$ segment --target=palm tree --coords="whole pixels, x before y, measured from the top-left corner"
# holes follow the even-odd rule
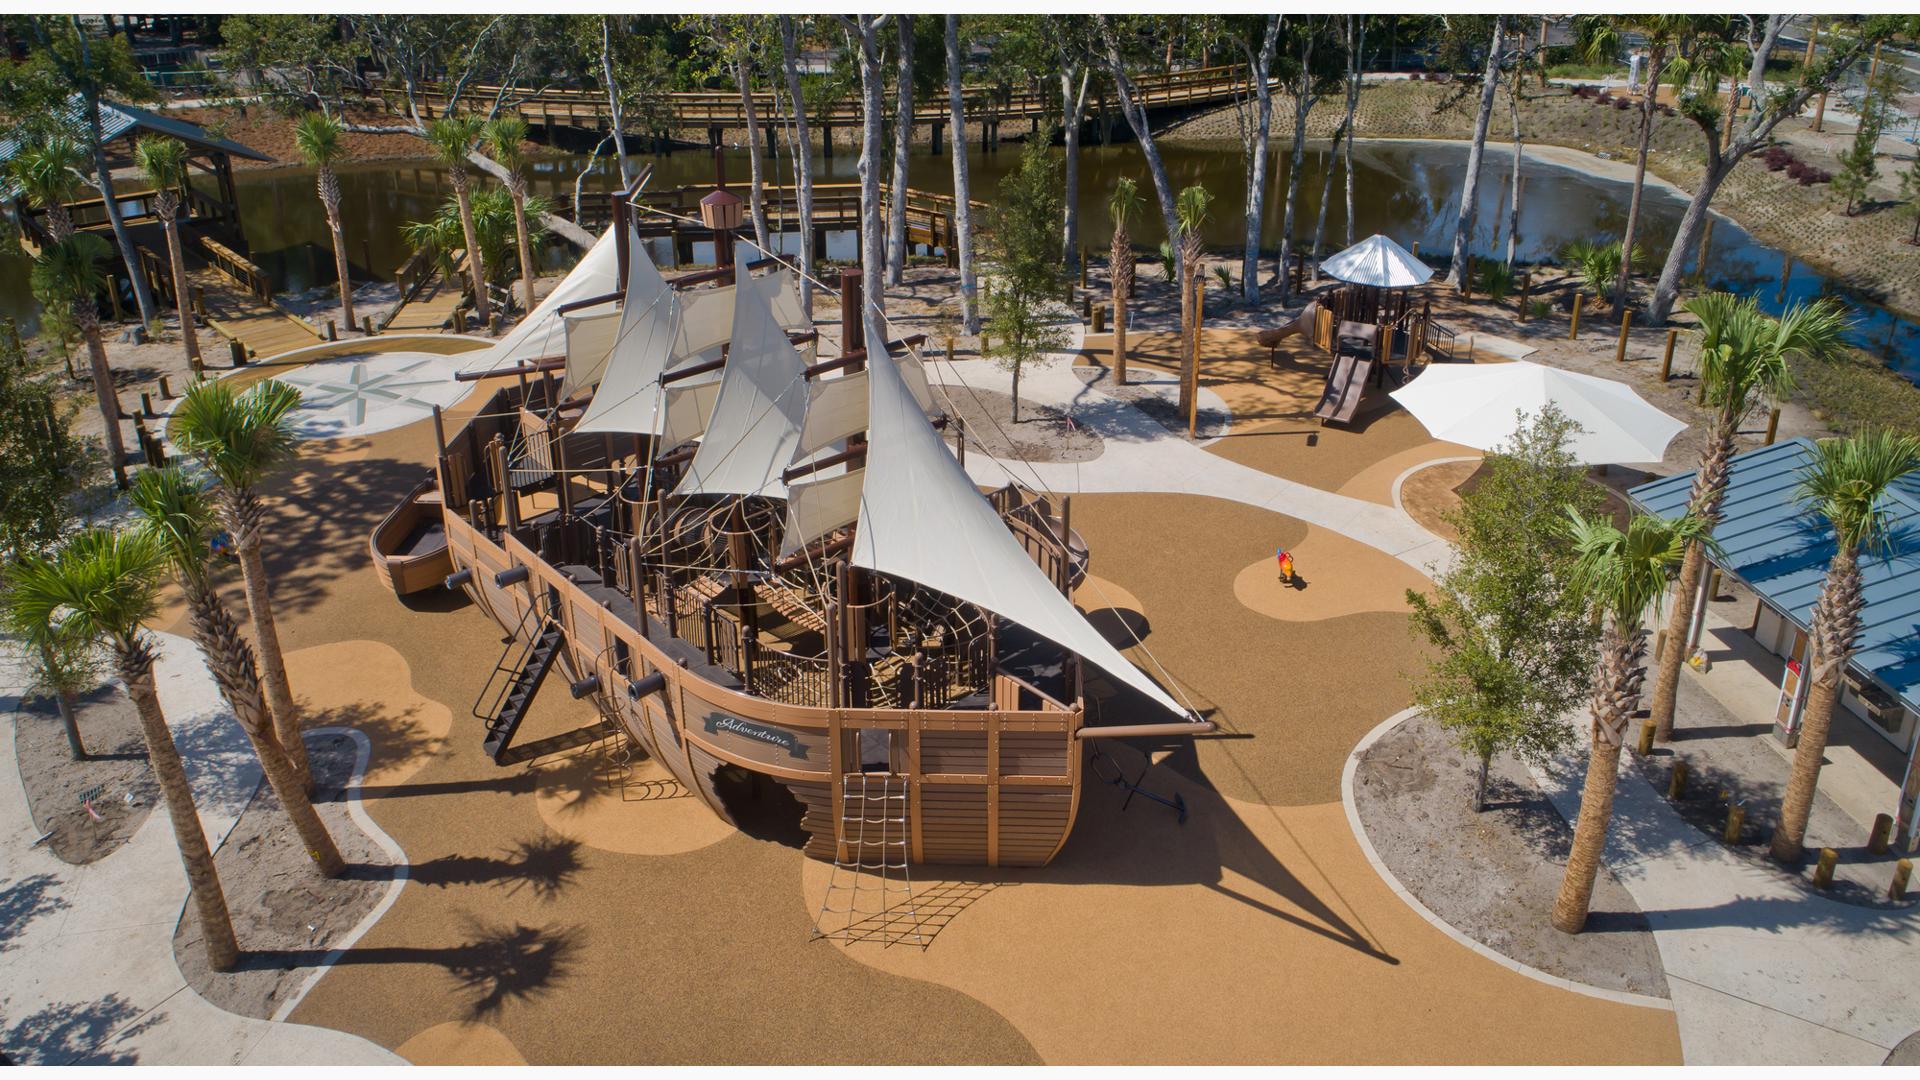
[[[1600,657],[1593,674],[1590,753],[1571,850],[1552,915],[1552,926],[1566,933],[1579,933],[1585,924],[1611,814],[1619,762],[1629,722],[1638,705],[1645,676],[1644,659],[1648,632],[1642,619],[1647,608],[1660,600],[1670,567],[1680,559],[1689,542],[1705,536],[1700,522],[1689,515],[1673,522],[1647,515],[1634,516],[1623,533],[1604,517],[1589,521],[1569,506],[1569,531],[1577,551],[1573,583],[1603,623]]]
[[[1194,285],[1200,278],[1200,261],[1203,241],[1201,231],[1208,217],[1211,195],[1202,185],[1192,185],[1182,190],[1176,204],[1177,219],[1180,227],[1181,265],[1183,269],[1181,299],[1183,350],[1183,367],[1178,406],[1180,413],[1191,416],[1197,391],[1198,352],[1194,331],[1199,315]]]
[[[184,595],[195,639],[223,695],[247,735],[268,782],[323,878],[337,877],[346,865],[275,733],[257,673],[253,651],[219,593],[209,563],[214,515],[207,493],[177,466],[143,472],[132,488],[131,501],[169,561]]]
[[[177,139],[159,136],[143,136],[135,144],[135,160],[155,192],[155,211],[161,221],[166,239],[175,300],[184,349],[191,371],[197,375],[204,369],[192,312],[178,220],[181,192],[187,182],[187,146]]]
[[[139,716],[150,766],[163,794],[208,948],[210,966],[217,971],[231,970],[238,961],[238,945],[212,854],[194,804],[191,788],[157,696],[154,674],[156,656],[152,637],[142,624],[158,612],[157,596],[166,558],[158,543],[146,531],[90,529],[77,535],[52,556],[29,556],[10,567],[8,601],[18,619],[44,640],[71,633],[106,642]]]
[[[346,159],[346,151],[341,139],[342,132],[339,123],[325,112],[306,113],[297,124],[294,131],[295,145],[302,158],[316,170],[318,194],[323,204],[331,235],[344,322],[349,331],[356,325],[352,286],[341,214],[341,188],[333,167]]]
[[[277,738],[306,787],[312,783],[298,710],[292,697],[273,610],[269,577],[261,554],[266,510],[257,490],[260,481],[297,453],[288,418],[302,397],[298,389],[276,380],[266,380],[237,395],[226,382],[198,382],[190,387],[173,414],[172,429],[175,442],[207,468],[219,482],[223,514],[241,563],[249,612]]]
[[[23,196],[33,205],[40,207],[46,215],[48,235],[56,243],[68,238],[74,231],[67,204],[75,199],[86,182],[84,172],[88,159],[86,149],[63,135],[55,135],[24,148],[9,162],[9,173]]]
[[[476,316],[483,325],[489,322],[491,313],[487,292],[485,260],[478,246],[471,208],[471,177],[468,157],[481,133],[482,123],[479,118],[467,115],[451,114],[428,122],[426,129],[426,138],[438,159],[447,169],[459,208],[466,245],[468,269]]]
[[[1699,319],[1700,368],[1705,402],[1715,413],[1690,496],[1688,512],[1711,527],[1717,524],[1739,422],[1763,395],[1777,402],[1785,400],[1792,388],[1791,359],[1827,360],[1840,355],[1848,322],[1839,304],[1829,298],[1793,306],[1777,318],[1760,311],[1756,297],[1741,298],[1727,293],[1708,293],[1690,300],[1685,308]],[[1679,675],[1691,629],[1705,557],[1697,545],[1689,549],[1678,580],[1661,653],[1649,715],[1659,741],[1671,736]]]
[[[1920,438],[1877,429],[1846,438],[1822,439],[1816,446],[1814,459],[1802,471],[1798,494],[1803,508],[1831,524],[1836,542],[1823,588],[1812,612],[1809,693],[1778,825],[1770,843],[1774,858],[1790,864],[1801,861],[1806,829],[1844,671],[1860,629],[1864,599],[1859,560],[1862,551],[1888,545],[1890,520],[1881,503],[1892,484],[1920,470]]]
[[[1134,283],[1135,261],[1129,226],[1134,215],[1144,206],[1135,179],[1121,176],[1116,182],[1108,203],[1112,235],[1109,269],[1115,320],[1114,333],[1115,375],[1118,386],[1127,383],[1126,360],[1127,309]]]
[[[102,657],[98,639],[71,632],[71,628],[61,627],[65,632],[36,635],[36,627],[25,618],[11,601],[11,594],[0,594],[0,624],[11,634],[27,643],[27,659],[33,684],[53,698],[62,724],[72,760],[80,761],[89,758],[77,721],[76,698],[100,685]]]
[[[125,450],[120,424],[120,409],[102,337],[95,295],[106,283],[97,263],[112,254],[110,246],[94,233],[73,233],[43,249],[32,267],[32,287],[37,296],[66,298],[71,306],[73,323],[87,345],[97,402],[102,416],[110,464],[118,487],[126,489]]]
[[[473,193],[467,208],[476,244],[489,274],[488,285],[500,284],[519,261],[514,249],[520,209],[507,189],[489,187]],[[425,221],[403,223],[402,237],[413,250],[433,250],[442,272],[451,276],[459,273],[456,255],[466,247],[466,227],[457,198],[449,195],[433,217]],[[524,213],[529,232],[527,242],[530,249],[542,242],[546,234],[538,219],[549,209],[546,199],[532,194],[523,201]]]
[[[524,169],[526,160],[523,147],[528,128],[524,119],[516,115],[502,115],[485,125],[482,137],[490,157],[508,171],[507,188],[512,198],[521,277],[523,310],[531,312],[535,306],[533,277],[535,272],[526,209],[528,188]]]

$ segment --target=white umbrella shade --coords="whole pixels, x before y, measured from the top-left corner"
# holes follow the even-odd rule
[[[1432,269],[1394,241],[1382,234],[1376,234],[1322,261],[1320,273],[1348,283],[1385,288],[1408,288],[1426,283],[1435,274]]]
[[[1583,465],[1660,462],[1669,442],[1688,425],[1658,410],[1621,382],[1521,361],[1503,363],[1434,365],[1391,396],[1417,418],[1434,437],[1490,452],[1509,440],[1516,430],[1520,413],[1535,414],[1550,401],[1582,429],[1571,436],[1569,450]]]

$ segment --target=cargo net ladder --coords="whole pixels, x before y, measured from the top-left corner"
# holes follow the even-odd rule
[[[838,840],[833,869],[811,939],[915,945],[923,949],[932,943],[914,903],[909,865],[908,778],[898,773],[849,773],[843,777]]]

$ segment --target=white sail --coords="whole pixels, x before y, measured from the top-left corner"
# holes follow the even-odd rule
[[[1063,647],[1176,714],[1187,712],[1107,641],[1036,566],[933,429],[894,364],[869,364],[868,456],[851,559],[855,565],[905,578],[977,605]],[[885,338],[869,321],[866,334],[870,356],[882,355]]]
[[[565,326],[557,309],[573,301],[613,292],[618,286],[618,246],[610,228],[596,242],[554,290],[504,337],[487,349],[478,351],[460,367],[463,373],[502,371],[539,359],[561,355],[565,347]]]
[[[785,496],[786,486],[781,474],[794,462],[808,400],[803,360],[774,314],[772,298],[781,281],[775,276],[754,280],[746,270],[750,259],[742,256],[736,264],[736,288],[731,336],[717,400],[700,446],[675,491],[675,495],[712,494]],[[759,254],[752,245],[742,243],[741,251]]]
[[[561,401],[598,382],[606,366],[623,321],[623,314],[617,310],[591,314],[564,314],[566,364],[559,395]]]

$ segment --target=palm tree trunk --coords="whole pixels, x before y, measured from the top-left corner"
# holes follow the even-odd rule
[[[1128,307],[1134,270],[1131,240],[1123,226],[1117,226],[1113,233],[1109,273],[1112,289],[1112,300],[1114,312],[1114,366],[1117,385],[1127,385],[1127,329]]]
[[[225,698],[248,737],[269,784],[322,877],[335,878],[345,870],[345,862],[311,802],[305,782],[288,759],[287,752],[274,731],[255,668],[253,653],[217,592],[206,581],[181,580],[196,641]]]
[[[192,372],[197,375],[203,371],[202,355],[198,344],[177,216],[177,209],[171,207],[168,212],[162,215],[176,302],[184,350]]]
[[[1182,237],[1179,245],[1181,269],[1178,279],[1180,283],[1181,345],[1179,352],[1181,363],[1177,406],[1180,417],[1186,417],[1194,405],[1192,400],[1196,384],[1194,373],[1197,367],[1193,329],[1195,324],[1194,283],[1200,273],[1198,244],[1188,242],[1191,237]]]
[[[803,311],[811,318],[813,310],[813,279],[814,274],[812,150],[802,84],[799,71],[795,24],[792,15],[781,15],[780,20],[784,64],[797,146],[794,156],[800,200],[799,215],[801,234],[800,263],[801,267],[800,298]],[[963,282],[963,297],[970,306],[971,298]],[[957,180],[956,189],[965,192]],[[963,261],[963,277],[968,265]],[[976,332],[977,326],[967,332]],[[956,132],[961,130],[956,123]]]
[[[240,525],[243,515],[237,512],[229,516],[235,519],[235,543],[240,559],[251,626],[257,643],[261,668],[277,738],[298,775],[303,789],[310,790],[312,781],[302,730],[301,716],[290,689],[270,594],[270,583],[262,556],[258,525]]]
[[[1590,754],[1575,831],[1563,880],[1552,911],[1552,926],[1568,934],[1580,933],[1586,921],[1608,831],[1617,781],[1618,766],[1628,722],[1637,705],[1645,672],[1643,665],[1646,631],[1638,626],[1625,628],[1611,621],[1602,639],[1601,657],[1591,709],[1592,723]]]
[[[1674,591],[1648,719],[1655,725],[1656,740],[1663,743],[1671,739],[1681,667],[1687,659],[1685,644],[1693,622],[1697,595],[1705,568],[1705,551],[1698,542],[1689,544]],[[1702,521],[1717,525],[1732,451],[1735,425],[1723,412],[1717,419],[1690,496],[1689,512]]]
[[[341,195],[337,177],[330,166],[321,166],[317,182],[330,232],[336,265],[337,282],[342,308],[342,317],[349,332],[355,327],[357,321],[353,303],[353,290],[340,211]]]
[[[1856,552],[1843,547],[1833,556],[1822,593],[1813,616],[1813,645],[1808,674],[1812,681],[1777,827],[1770,842],[1773,858],[1794,865],[1802,860],[1805,835],[1846,663],[1857,631],[1863,599]]]
[[[91,366],[91,374],[98,404],[103,420],[106,449],[117,486],[123,489],[128,487],[125,447],[120,427],[119,406],[105,349],[101,338],[97,315],[93,309],[94,300],[90,295],[74,299],[75,320],[87,345]]]
[[[486,269],[480,249],[470,201],[469,181],[463,173],[456,172],[453,180],[467,252],[468,271],[475,301],[475,315],[484,327],[490,320],[491,314],[486,285]]]
[[[149,761],[167,808],[207,947],[209,966],[216,971],[230,971],[238,962],[239,949],[225,897],[186,774],[157,697],[152,670],[154,658],[144,643],[124,643],[119,650],[120,672],[140,718]]]
[[[1483,80],[1475,127],[1454,232],[1448,280],[1457,290],[1466,286],[1466,267],[1476,206],[1478,182],[1499,74],[1501,45],[1504,34],[1505,14],[1496,14]]]
[[[521,277],[523,311],[530,313],[535,308],[534,280],[536,269],[534,265],[526,214],[526,187],[523,179],[509,187],[513,201]]]
[[[911,15],[901,13],[894,16],[897,21],[896,92],[891,200],[891,215],[888,222],[887,255],[887,285],[903,284],[906,264],[907,240],[906,204],[908,187],[908,170],[913,122],[912,81],[912,42]]]
[[[948,14],[946,18],[945,34],[948,74],[948,91],[955,198],[955,222],[964,332],[970,336],[979,334],[980,327],[974,259],[969,167],[962,85],[962,62],[959,49],[956,15]]]

